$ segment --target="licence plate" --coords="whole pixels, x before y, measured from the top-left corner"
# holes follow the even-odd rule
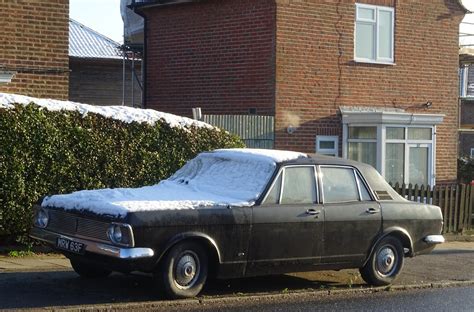
[[[56,242],[56,247],[60,249],[74,253],[80,254],[84,254],[85,246],[83,243],[75,242],[71,240],[65,238],[59,237]]]

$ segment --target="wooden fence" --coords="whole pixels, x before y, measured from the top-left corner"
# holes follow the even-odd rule
[[[241,137],[248,148],[261,148],[272,149],[274,145],[274,116],[243,115],[202,115],[202,121],[226,130]]]
[[[473,221],[474,186],[466,184],[437,185],[433,187],[427,187],[409,184],[408,186],[404,184],[400,186],[398,183],[393,187],[399,194],[411,201],[422,202],[436,205],[441,207],[444,220],[443,233],[461,232],[472,229]]]

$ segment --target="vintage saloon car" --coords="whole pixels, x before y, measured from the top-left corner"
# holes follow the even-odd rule
[[[442,215],[439,207],[410,202],[399,196],[372,167],[361,163],[336,158],[285,151],[246,149],[229,149],[201,153],[168,179],[156,185],[133,189],[112,189],[81,191],[70,194],[46,197],[37,209],[31,237],[47,243],[60,250],[70,259],[73,269],[82,277],[105,277],[113,271],[127,272],[138,271],[153,273],[156,283],[169,298],[182,298],[196,296],[201,290],[208,276],[227,278],[327,269],[359,268],[363,279],[370,285],[388,285],[395,279],[402,268],[404,257],[430,252],[436,244],[444,242],[442,234]]]

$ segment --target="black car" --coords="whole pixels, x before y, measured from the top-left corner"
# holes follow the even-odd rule
[[[439,207],[405,200],[390,187],[374,168],[365,164],[338,158],[284,151],[249,149],[229,149],[201,153],[168,179],[156,185],[133,189],[112,189],[85,191],[47,197],[37,209],[31,237],[45,242],[59,250],[70,259],[73,269],[82,277],[105,277],[113,271],[125,272],[138,271],[153,273],[158,287],[170,298],[183,298],[196,296],[200,292],[209,276],[220,278],[232,278],[281,273],[334,269],[359,268],[363,279],[369,284],[376,286],[391,284],[400,272],[404,258],[430,252],[436,244],[444,242],[442,234],[442,215]]]

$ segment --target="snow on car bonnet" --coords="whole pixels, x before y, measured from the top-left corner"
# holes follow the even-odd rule
[[[250,149],[228,149],[202,153],[185,165],[172,176],[156,185],[139,188],[124,188],[80,191],[69,194],[47,197],[42,201],[42,206],[56,207],[68,210],[85,210],[97,213],[122,217],[129,212],[174,209],[196,209],[229,206],[252,206],[264,190],[276,167],[276,163],[307,156],[301,153],[282,151]]]

